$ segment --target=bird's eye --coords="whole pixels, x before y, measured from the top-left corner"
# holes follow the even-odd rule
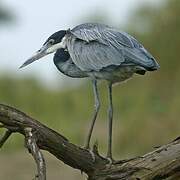
[[[53,45],[54,43],[54,39],[50,39],[48,42],[48,44]]]

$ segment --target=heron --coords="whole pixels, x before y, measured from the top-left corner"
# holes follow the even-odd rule
[[[53,60],[55,65],[59,71],[68,76],[74,78],[88,78],[92,81],[94,96],[94,113],[92,119],[85,146],[86,149],[90,150],[90,141],[95,123],[100,107],[100,102],[98,90],[98,81],[103,80],[107,81],[109,103],[108,114],[108,139],[107,158],[113,161],[112,152],[113,109],[112,94],[112,86],[117,83],[120,83],[131,78],[135,74],[144,75],[148,71],[154,71],[159,69],[160,67],[154,57],[146,50],[142,44],[137,41],[134,37],[124,31],[120,31],[113,27],[98,23],[85,23],[77,26],[72,29],[62,30],[53,33],[45,42],[41,48],[20,67],[21,68],[26,66],[35,61],[40,59],[48,54],[55,53]]]

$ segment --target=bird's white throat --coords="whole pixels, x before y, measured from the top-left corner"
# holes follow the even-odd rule
[[[66,36],[62,38],[61,42],[54,45],[53,45],[46,50],[46,51],[48,54],[51,53],[55,52],[57,50],[62,48],[65,49],[66,47],[66,41],[67,37]]]

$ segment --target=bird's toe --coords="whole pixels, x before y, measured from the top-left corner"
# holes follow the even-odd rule
[[[111,166],[111,164],[112,166],[115,161],[112,157],[108,157],[106,158],[108,162],[107,165],[108,166],[112,167]]]
[[[92,158],[93,162],[95,162],[95,156],[94,152],[90,149],[86,149],[90,154]]]

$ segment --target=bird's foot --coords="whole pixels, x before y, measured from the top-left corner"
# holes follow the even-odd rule
[[[92,158],[93,162],[95,162],[95,156],[94,152],[90,149],[89,145],[85,145],[87,146],[82,147],[89,152]]]
[[[107,164],[107,168],[108,166],[110,168],[113,164],[115,161],[112,157],[113,156],[107,156],[106,158],[108,162]]]
[[[112,158],[108,157],[105,159],[107,159],[109,163],[108,164],[112,165],[114,161]]]
[[[89,153],[90,153],[93,160],[94,163],[95,161],[95,155],[93,151],[89,149],[88,148]]]

